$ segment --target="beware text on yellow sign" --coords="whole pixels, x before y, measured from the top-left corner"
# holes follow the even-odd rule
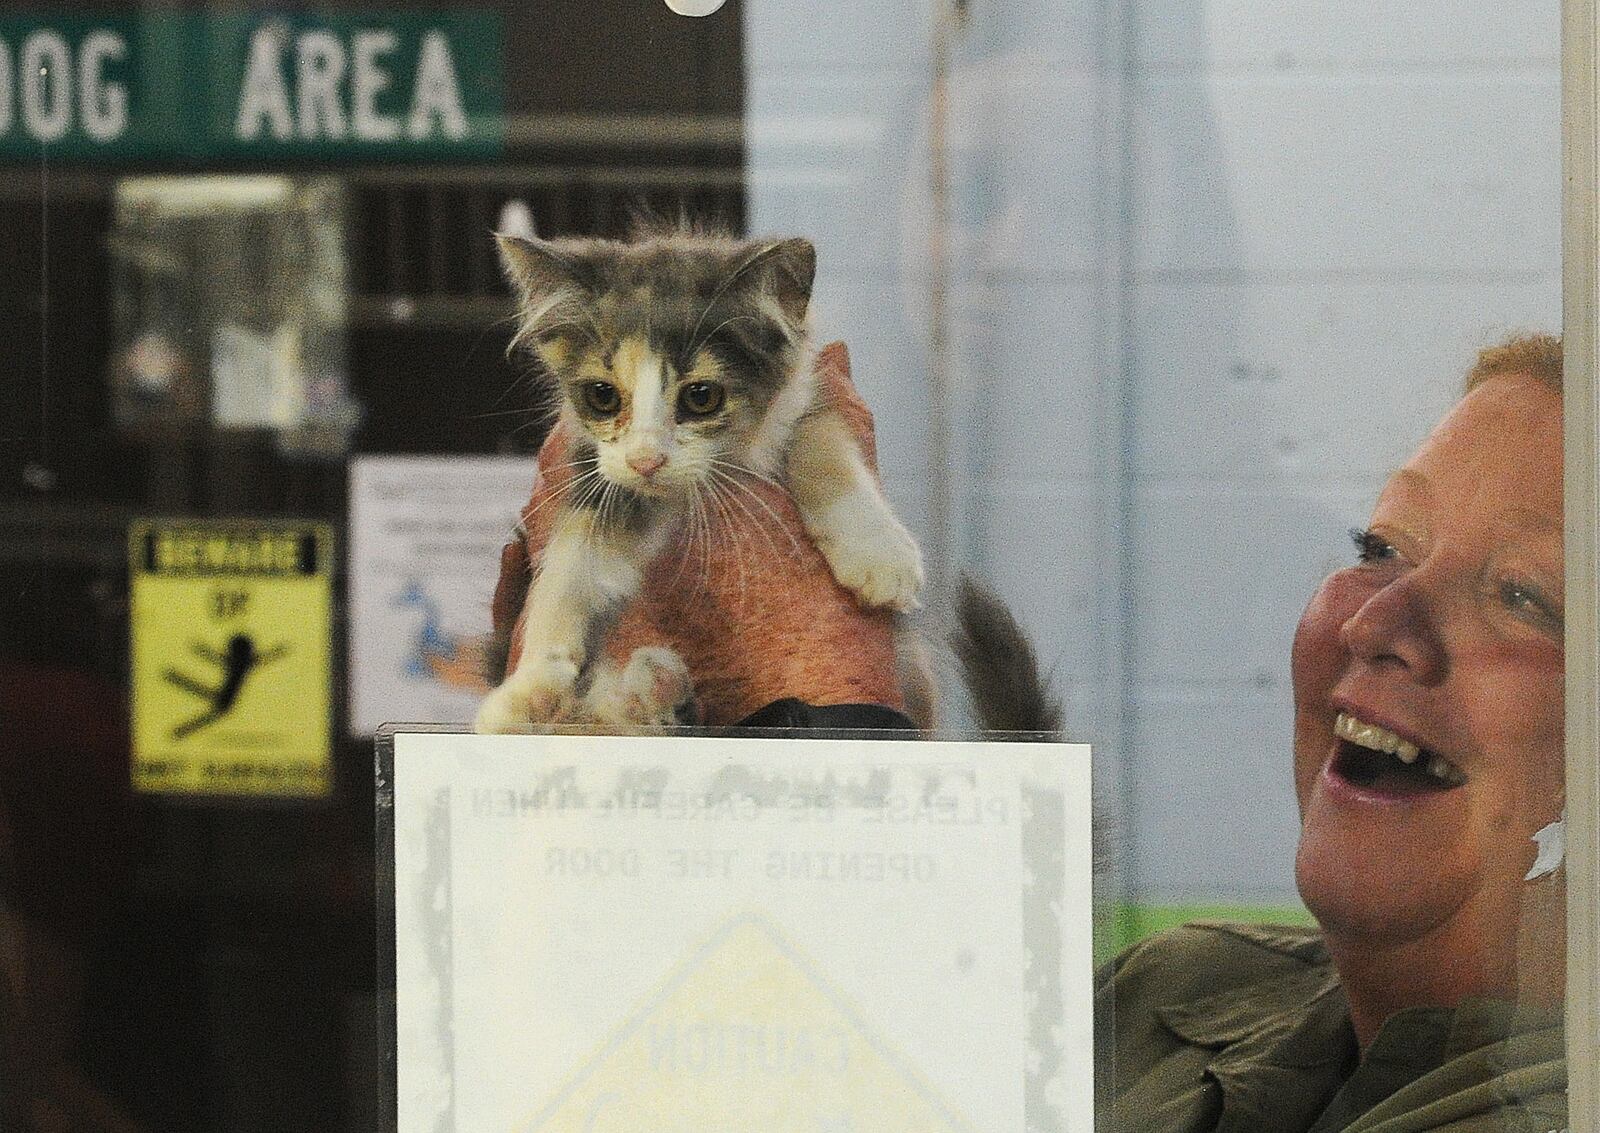
[[[282,522],[135,522],[130,531],[133,778],[135,789],[158,793],[268,797],[318,797],[329,791],[331,758],[331,531],[326,525]]]

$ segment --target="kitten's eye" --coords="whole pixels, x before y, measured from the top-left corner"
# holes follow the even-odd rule
[[[695,416],[708,416],[721,409],[725,401],[725,389],[721,384],[709,382],[694,382],[684,386],[679,393],[678,406],[683,412]]]
[[[621,408],[621,399],[617,387],[607,382],[587,382],[582,387],[582,394],[585,404],[592,412],[604,416],[615,415]]]
[[[1355,545],[1358,561],[1362,563],[1370,563],[1397,558],[1399,553],[1395,547],[1381,536],[1368,529],[1352,529],[1349,533]]]

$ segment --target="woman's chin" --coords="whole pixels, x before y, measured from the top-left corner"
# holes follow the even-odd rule
[[[1349,799],[1329,795],[1325,781],[1314,788],[1305,814],[1296,862],[1296,878],[1302,900],[1328,933],[1355,935],[1374,941],[1421,938],[1440,924],[1467,896],[1472,886],[1460,867],[1464,849],[1458,842],[1464,830],[1437,798],[1413,806],[1387,799],[1350,805]]]
[[[1296,881],[1302,900],[1329,938],[1363,941],[1374,945],[1395,944],[1425,936],[1441,919],[1436,907],[1442,894],[1424,889],[1408,892],[1411,886],[1396,887],[1391,881],[1374,879],[1371,862],[1354,861],[1347,855],[1332,855],[1313,844],[1303,843],[1296,861]]]

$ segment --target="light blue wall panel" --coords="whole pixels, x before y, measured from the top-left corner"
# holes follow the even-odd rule
[[[1401,278],[1436,272],[1509,274],[1550,271],[1559,261],[1559,85],[1556,73],[1504,76],[1467,69],[1462,74],[1392,77],[1359,71],[1302,78],[1231,76],[1154,78],[1143,87],[1138,123],[1137,265],[1143,272],[1236,274],[1384,273]]]
[[[1559,107],[1555,0],[1514,5],[1142,0],[1130,8],[1081,0],[971,0],[972,23],[957,39],[949,88],[952,451],[928,450],[931,6],[917,1],[749,0],[750,212],[756,229],[810,234],[822,255],[816,302],[819,335],[851,341],[859,386],[877,413],[886,484],[924,538],[929,462],[945,460],[955,484],[953,545],[929,550],[988,576],[1022,616],[1057,670],[1079,738],[1104,739],[1128,723],[1128,751],[1105,753],[1129,817],[1127,895],[1142,900],[1291,901],[1296,814],[1288,787],[1288,639],[1316,580],[1350,556],[1345,528],[1361,521],[1381,480],[1445,408],[1475,350],[1511,331],[1559,326]]]
[[[1515,3],[1457,0],[1420,4],[1395,3],[1390,0],[1355,0],[1331,5],[1323,0],[1204,0],[1145,0],[1135,6],[1140,61],[1148,65],[1211,68],[1262,67],[1274,68],[1315,67],[1345,72],[1374,68],[1532,66],[1553,72],[1556,67],[1559,37],[1558,0],[1519,0]]]

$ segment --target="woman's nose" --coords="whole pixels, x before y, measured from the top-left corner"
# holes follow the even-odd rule
[[[1379,588],[1343,623],[1340,632],[1341,643],[1353,656],[1366,661],[1403,667],[1418,683],[1431,684],[1443,678],[1448,663],[1440,619],[1441,605],[1423,568],[1412,568]]]

